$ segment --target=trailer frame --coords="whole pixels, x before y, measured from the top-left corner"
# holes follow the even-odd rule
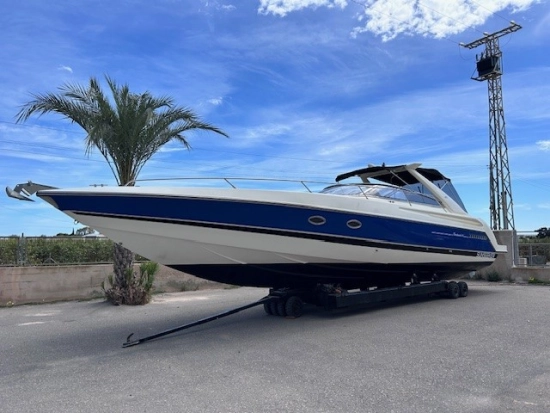
[[[263,305],[267,314],[280,316],[288,318],[298,318],[303,314],[304,304],[313,304],[322,307],[327,310],[358,307],[378,303],[412,297],[431,295],[446,296],[453,299],[468,296],[468,286],[466,282],[444,281],[438,280],[424,283],[414,282],[398,286],[381,288],[347,291],[336,285],[328,284],[317,285],[314,289],[307,289],[273,288],[269,290],[269,295],[255,302],[238,307],[230,310],[167,330],[136,340],[131,340],[133,333],[128,336],[126,342],[121,346],[125,348],[130,347],[199,325],[214,321],[256,306]]]

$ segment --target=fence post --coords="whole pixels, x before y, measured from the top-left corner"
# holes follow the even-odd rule
[[[18,239],[17,252],[17,258],[16,256],[17,261],[17,265],[23,266],[27,264],[26,243],[26,239],[23,233]]]

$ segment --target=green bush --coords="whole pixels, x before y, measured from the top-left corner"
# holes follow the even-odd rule
[[[113,263],[113,243],[110,239],[102,238],[78,237],[79,236],[67,237],[13,237],[0,239],[0,265],[60,265],[83,264]],[[145,261],[144,257],[136,256],[136,261]]]
[[[0,239],[0,265],[13,265],[17,263],[17,254],[18,242],[19,238],[14,236],[8,238]]]
[[[142,305],[146,304],[150,301],[152,292],[155,275],[159,269],[159,263],[148,261],[141,264],[139,274],[135,272],[131,268],[126,271],[125,276],[125,280],[126,288],[122,288],[116,284],[112,273],[108,278],[108,287],[103,281],[101,287],[105,294],[106,299],[115,305],[119,305],[123,304],[130,305]]]
[[[497,282],[502,281],[502,278],[499,273],[492,271],[494,272],[490,272],[486,275],[487,281],[492,282]]]
[[[107,263],[112,262],[113,249],[113,245],[110,240],[102,239],[78,238],[40,238],[28,239],[26,244],[28,265],[51,264],[99,263]]]
[[[535,277],[531,277],[528,279],[528,283],[531,284],[541,284],[546,285],[550,284],[550,282],[548,281],[541,280]]]

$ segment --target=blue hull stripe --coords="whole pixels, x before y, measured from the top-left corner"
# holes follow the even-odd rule
[[[83,215],[89,215],[121,218],[245,231],[306,238],[353,245],[378,246],[385,248],[405,249],[450,254],[475,255],[479,252],[495,253],[495,250],[484,232],[467,230],[461,228],[410,221],[399,219],[315,208],[266,203],[183,197],[166,197],[138,195],[95,195],[66,193],[60,192],[43,195],[52,199],[61,211],[70,211]],[[323,225],[313,225],[307,220],[313,216],[322,216],[327,222]],[[352,229],[346,224],[351,220],[358,220],[362,225],[357,229]]]
[[[234,225],[216,224],[179,220],[172,220],[148,218],[129,216],[123,216],[122,218],[130,220],[155,222],[164,223],[175,225],[182,225],[227,230],[258,233],[265,234],[315,240],[340,244],[404,251],[415,251],[427,253],[432,253],[467,256],[476,256],[478,251],[452,250],[432,247],[396,244],[366,240],[362,239],[311,233],[287,231],[263,228],[247,227]],[[97,216],[108,218],[120,218],[122,217],[103,214],[94,214],[74,211],[80,215]]]

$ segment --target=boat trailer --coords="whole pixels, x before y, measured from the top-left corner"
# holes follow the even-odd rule
[[[122,347],[127,348],[177,332],[223,318],[250,308],[263,305],[265,312],[269,315],[274,315],[289,318],[297,318],[302,315],[305,303],[320,306],[327,310],[355,307],[412,297],[431,295],[447,297],[453,299],[468,296],[468,284],[463,281],[433,281],[425,283],[413,282],[403,286],[347,291],[331,284],[318,285],[314,290],[292,289],[286,288],[269,290],[269,295],[255,302],[226,311],[203,319],[170,329],[136,340],[131,340],[134,333],[130,334]]]

